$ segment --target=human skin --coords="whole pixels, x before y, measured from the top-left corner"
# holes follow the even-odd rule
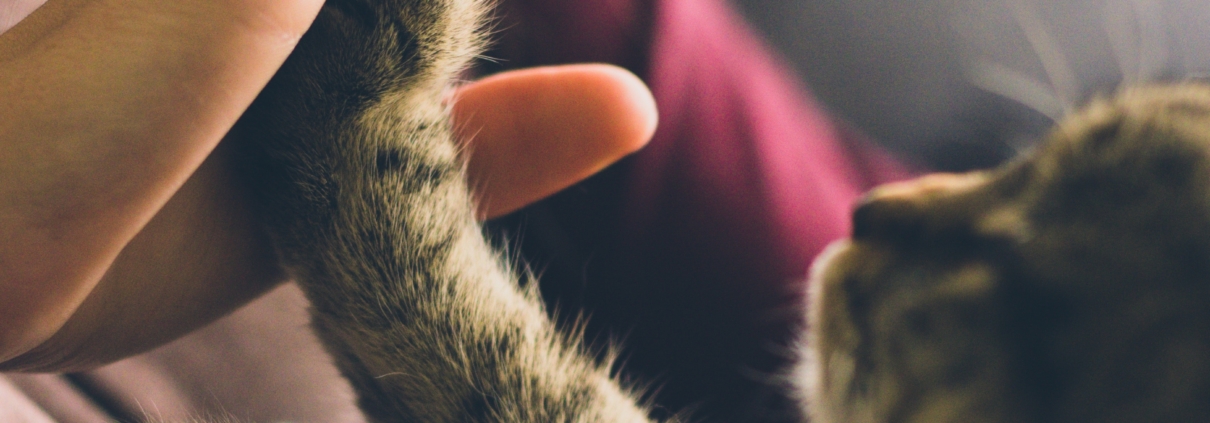
[[[149,0],[52,0],[0,39],[0,138],[0,350],[0,369],[63,371],[88,368],[160,345],[223,315],[284,280],[230,161],[228,130],[282,62],[316,14],[322,1],[220,0],[164,2]],[[470,151],[468,170],[484,217],[501,214],[556,191],[642,146],[655,128],[655,109],[649,93],[634,76],[608,66],[585,65],[554,69],[538,69],[494,77],[459,89],[453,117]]]

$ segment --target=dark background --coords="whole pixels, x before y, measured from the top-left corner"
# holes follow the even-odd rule
[[[1111,92],[1129,74],[1132,80],[1173,79],[1210,70],[1210,1],[1197,0],[732,0],[751,22],[780,50],[813,92],[836,115],[841,116],[895,152],[939,169],[956,170],[993,165],[1025,149],[1051,124],[1046,115],[975,86],[970,75],[977,64],[998,66],[1033,80],[1047,91],[1052,91],[1042,64],[1016,17],[1034,15],[1030,20],[1053,40],[1049,44],[1064,56],[1073,81],[1064,98],[1077,105],[1096,93]]]

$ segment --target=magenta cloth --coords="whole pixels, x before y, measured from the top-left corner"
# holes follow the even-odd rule
[[[905,168],[829,118],[778,59],[721,0],[502,0],[497,55],[507,67],[592,61],[620,64],[642,76],[653,90],[660,110],[660,127],[649,147],[581,184],[490,225],[542,275],[542,293],[564,322],[588,315],[587,337],[592,345],[622,339],[623,377],[650,382],[659,389],[653,400],[666,411],[695,407],[695,421],[765,422],[797,420],[774,377],[789,360],[785,351],[801,321],[802,281],[810,261],[826,243],[847,234],[851,202],[874,184],[910,176]],[[165,418],[221,413],[255,421],[360,422],[344,384],[301,323],[303,305],[295,289],[286,287],[204,330],[158,350],[93,372],[65,377],[0,376],[0,404],[24,404],[32,421],[42,421],[33,403],[58,422],[102,422],[101,414],[138,418],[152,405]],[[25,391],[25,398],[5,399],[8,385]]]
[[[801,275],[805,264],[828,243],[847,234],[851,202],[875,184],[908,176],[904,168],[862,141],[847,139],[768,49],[733,12],[715,0],[667,0],[658,8],[651,63],[646,77],[662,111],[659,129],[649,147],[635,156],[627,188],[625,232],[636,238],[628,242],[642,245],[650,232],[668,231],[670,226],[692,226],[672,237],[698,242],[679,242],[685,248],[708,244],[707,250],[725,250],[725,257],[760,255],[740,260],[747,267],[770,267],[753,275],[766,279]],[[695,240],[701,226],[707,228],[710,239]]]
[[[773,382],[789,361],[786,350],[800,326],[803,282],[810,261],[826,244],[847,234],[851,203],[874,184],[907,177],[911,172],[828,117],[775,55],[727,5],[717,0],[666,0],[654,2],[621,0],[505,0],[504,41],[497,54],[514,67],[590,61],[617,63],[639,74],[651,87],[660,111],[660,126],[649,146],[605,172],[527,210],[503,224],[525,258],[541,273],[544,297],[570,321],[587,314],[590,344],[622,339],[623,374],[661,387],[655,401],[673,412],[691,406],[700,417],[729,421],[797,421],[800,417],[787,404],[783,387]]]

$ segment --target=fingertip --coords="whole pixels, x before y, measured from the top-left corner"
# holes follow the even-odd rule
[[[575,138],[585,142],[585,135],[599,147],[606,147],[620,157],[641,149],[650,141],[658,125],[658,109],[653,95],[644,82],[629,70],[611,64],[575,64],[524,69],[497,74],[455,90],[454,115],[465,119],[476,113],[501,113],[500,109],[483,110],[488,103],[513,103],[508,115],[523,116],[531,119],[563,121],[577,133]],[[520,127],[533,128],[546,126],[516,122]]]
[[[617,148],[618,157],[630,154],[642,148],[650,141],[658,125],[658,109],[653,95],[644,82],[629,70],[611,64],[584,64],[563,66],[561,70],[570,73],[579,73],[583,91],[591,93],[593,100],[604,109],[597,117],[597,125],[604,126],[599,133],[608,134],[610,144]]]

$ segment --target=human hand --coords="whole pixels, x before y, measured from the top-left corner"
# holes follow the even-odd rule
[[[8,275],[0,275],[0,303],[22,301],[23,296],[39,296],[34,319],[0,313],[0,328],[15,320],[25,343],[13,343],[0,335],[0,368],[67,370],[94,366],[167,342],[240,306],[283,280],[270,249],[251,212],[250,202],[232,171],[229,153],[223,143],[195,170],[188,160],[180,159],[164,173],[183,173],[188,180],[167,193],[172,199],[148,210],[133,209],[155,215],[128,240],[112,229],[102,243],[120,251],[95,280],[46,278],[32,291],[13,290]],[[590,65],[530,70],[493,77],[461,89],[453,109],[455,123],[469,139],[469,171],[480,202],[479,215],[486,217],[508,212],[570,184],[643,145],[655,128],[655,109],[650,95],[638,79],[614,67]],[[17,51],[30,56],[31,46],[0,37],[0,67]],[[128,120],[158,116],[154,110],[172,106],[172,98],[145,107],[145,113],[113,117]],[[68,108],[93,101],[94,97],[80,95],[56,98]],[[0,161],[9,149],[11,132],[0,131]],[[59,32],[85,29],[62,24],[40,35],[53,38]],[[238,94],[225,104],[240,111],[247,105]],[[72,244],[44,247],[51,258]],[[21,246],[0,246],[0,264],[5,262],[4,254]],[[141,73],[171,79],[179,75],[145,71]],[[0,220],[0,231],[14,229],[8,220]],[[195,134],[194,143],[218,142]],[[106,91],[114,88],[95,83],[92,88]],[[208,122],[221,127],[226,120],[215,118]],[[213,55],[198,60],[225,60]],[[67,236],[80,236],[65,228]],[[0,198],[10,193],[0,188]],[[106,167],[103,160],[93,167]],[[77,171],[75,177],[90,177]],[[55,169],[53,158],[47,168]],[[19,101],[9,107],[23,107]]]
[[[169,2],[154,0],[52,0],[0,37],[0,141],[0,363],[35,346],[54,334],[91,293],[122,251],[199,166],[287,56],[318,11],[323,0],[185,0]]]

